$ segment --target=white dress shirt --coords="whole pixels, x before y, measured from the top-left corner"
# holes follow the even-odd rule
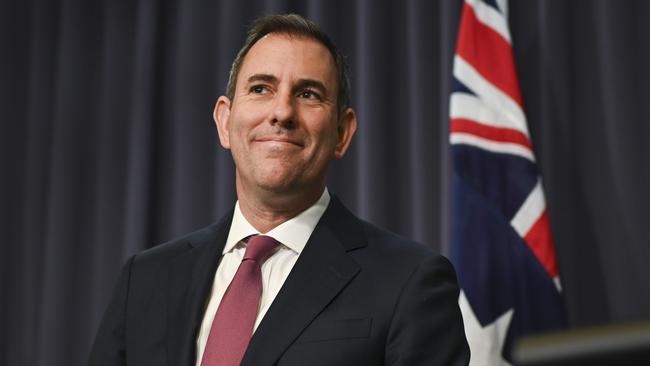
[[[321,217],[329,204],[330,196],[326,188],[319,200],[310,207],[298,215],[264,234],[273,238],[282,244],[261,266],[262,282],[262,291],[259,309],[253,330],[255,331],[289,274]],[[232,222],[221,260],[216,272],[209,300],[196,341],[196,366],[200,365],[213,320],[224,293],[234,277],[245,253],[246,245],[242,240],[252,235],[261,234],[248,221],[242,214],[238,202],[235,206]]]

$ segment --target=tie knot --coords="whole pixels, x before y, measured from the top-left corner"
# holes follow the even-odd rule
[[[244,260],[248,259],[256,261],[260,265],[271,255],[272,251],[276,248],[279,243],[271,237],[263,235],[255,235],[250,238],[248,242],[244,256]]]

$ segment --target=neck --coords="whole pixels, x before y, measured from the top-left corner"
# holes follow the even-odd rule
[[[252,194],[237,183],[237,192],[240,208],[243,215],[255,229],[262,233],[265,233],[296,216],[314,204],[321,196],[325,187],[324,184],[306,192],[279,194],[276,192],[254,192],[257,194]]]

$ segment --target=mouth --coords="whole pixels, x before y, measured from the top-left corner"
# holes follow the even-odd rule
[[[269,137],[262,137],[256,138],[252,141],[258,143],[265,143],[281,145],[288,145],[300,147],[304,147],[304,145],[298,141],[294,139],[289,138],[282,136],[271,136]]]

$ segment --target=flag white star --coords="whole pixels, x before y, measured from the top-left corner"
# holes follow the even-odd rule
[[[507,311],[500,316],[492,323],[482,326],[478,320],[470,304],[463,291],[460,291],[459,304],[463,317],[466,336],[469,344],[471,353],[470,366],[511,366],[511,364],[502,358],[502,353],[503,347],[507,333],[514,311],[512,308]]]

